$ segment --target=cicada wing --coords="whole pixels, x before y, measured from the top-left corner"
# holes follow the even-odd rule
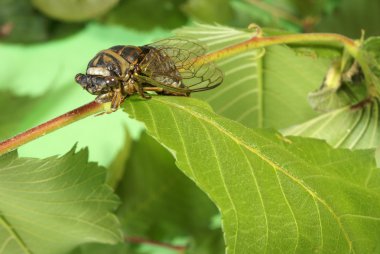
[[[161,51],[164,51],[166,55],[172,59],[175,63],[177,67],[181,66],[185,63],[189,61],[191,62],[193,58],[198,58],[206,53],[206,47],[199,44],[199,42],[193,40],[180,37],[173,37],[175,38],[170,38],[158,41],[149,45]]]
[[[153,78],[142,75],[141,75],[136,76],[136,77],[138,81],[153,86],[162,88],[167,91],[183,94],[188,94],[192,91],[185,87],[174,86],[170,86],[163,82],[160,82]]]
[[[162,87],[168,87],[171,91],[173,87],[175,87],[180,90],[194,92],[212,89],[222,83],[223,79],[223,73],[212,63],[206,62],[202,57],[207,49],[196,42],[182,38],[170,38],[147,45],[151,50],[146,56],[140,64],[144,75],[149,77],[160,83]]]

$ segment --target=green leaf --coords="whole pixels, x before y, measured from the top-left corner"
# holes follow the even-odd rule
[[[82,243],[91,242],[114,243],[121,240],[118,222],[116,218],[110,211],[115,209],[118,204],[118,199],[105,184],[105,169],[87,161],[88,153],[85,149],[75,154],[74,149],[62,157],[52,157],[44,159],[18,158],[15,152],[0,156],[0,241],[3,243],[1,249],[3,253],[63,253]]]
[[[274,46],[266,49],[264,57],[260,58],[263,53],[262,49],[249,50],[228,58],[217,61],[218,66],[222,69],[225,75],[223,83],[216,89],[206,92],[192,95],[196,98],[201,98],[208,102],[218,114],[240,122],[249,127],[264,127],[283,128],[313,118],[315,114],[306,99],[309,92],[315,90],[322,82],[325,73],[329,66],[330,59],[310,57],[295,53],[291,48],[284,46]],[[182,28],[177,34],[198,39],[209,47],[213,51],[248,39],[256,35],[252,32],[247,32],[231,28],[219,26],[199,25],[195,27]]]
[[[326,140],[331,145],[334,147],[342,147],[352,149],[362,149],[375,148],[380,145],[380,107],[378,99],[374,99],[374,101],[355,107],[348,106],[340,108],[325,114],[319,116],[301,124],[293,126],[282,131],[283,135],[292,135],[317,138]]]
[[[119,151],[108,167],[107,183],[114,189],[115,189],[123,178],[123,177],[125,170],[125,163],[129,158],[131,155],[132,143],[133,141],[131,136],[127,128],[125,128],[125,138],[124,143]]]
[[[321,112],[326,112],[344,107],[345,106],[356,104],[365,99],[368,95],[367,89],[363,75],[357,63],[350,57],[346,57],[342,58],[339,58],[333,62],[326,75],[320,88],[309,94],[308,99],[310,104],[314,110]]]
[[[220,228],[212,229],[210,227],[212,217],[218,212],[215,206],[204,193],[197,188],[194,183],[178,170],[170,153],[153,139],[144,133],[138,142],[132,145],[132,152],[128,161],[125,165],[125,172],[124,177],[117,190],[118,195],[122,198],[123,203],[117,213],[127,237],[138,237],[156,241],[170,243],[179,237],[184,238],[188,246],[188,253],[207,254],[223,252],[224,245]]]
[[[364,43],[363,47],[365,51],[364,51],[366,55],[366,60],[367,60],[370,67],[374,74],[376,74],[379,78],[380,74],[380,38],[379,36],[377,37],[371,37],[367,39]]]
[[[112,8],[118,3],[118,0],[83,0],[79,1],[73,0],[66,1],[60,0],[30,0],[36,8],[48,16],[60,20],[72,22],[84,21],[95,18],[99,16],[104,14]]]
[[[365,151],[334,150],[322,141],[300,138],[285,138],[271,131],[253,130],[215,114],[203,103],[192,98],[155,97],[148,101],[132,98],[125,103],[125,109],[132,117],[144,122],[150,134],[175,155],[177,166],[208,194],[218,207],[222,214],[223,226],[228,253],[309,253],[313,252],[330,253],[372,253],[380,248],[379,239],[380,214],[379,171],[375,169],[373,152]]]

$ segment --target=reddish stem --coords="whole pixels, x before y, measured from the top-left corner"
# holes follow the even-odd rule
[[[86,117],[103,111],[103,105],[94,101],[84,105],[55,118],[15,136],[0,143],[0,155],[8,152],[15,149],[20,146],[35,139],[39,137],[47,134],[58,129],[78,120]]]
[[[166,243],[156,241],[152,240],[145,239],[140,237],[125,237],[125,241],[136,244],[148,244],[166,248],[174,250],[179,252],[180,253],[184,253],[185,249],[186,251],[186,246],[181,246],[173,245]]]

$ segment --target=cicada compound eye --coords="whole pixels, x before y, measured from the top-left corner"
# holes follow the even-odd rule
[[[86,75],[82,74],[80,74],[80,73],[75,76],[75,81],[83,87],[85,88],[87,85],[87,80]]]

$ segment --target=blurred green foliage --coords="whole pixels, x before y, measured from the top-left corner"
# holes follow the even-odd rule
[[[87,22],[95,20],[105,24],[115,24],[139,30],[150,31],[158,27],[166,29],[172,29],[186,24],[192,21],[223,24],[246,28],[251,22],[266,27],[275,27],[295,32],[310,32],[317,31],[342,33],[350,36],[359,37],[361,29],[365,30],[367,35],[378,35],[380,18],[377,13],[380,8],[380,2],[369,0],[270,0],[214,0],[210,1],[194,0],[142,0],[138,1],[128,0],[85,1],[47,0],[0,0],[0,40],[11,42],[19,42],[23,43],[44,41],[63,37],[79,31]]]

